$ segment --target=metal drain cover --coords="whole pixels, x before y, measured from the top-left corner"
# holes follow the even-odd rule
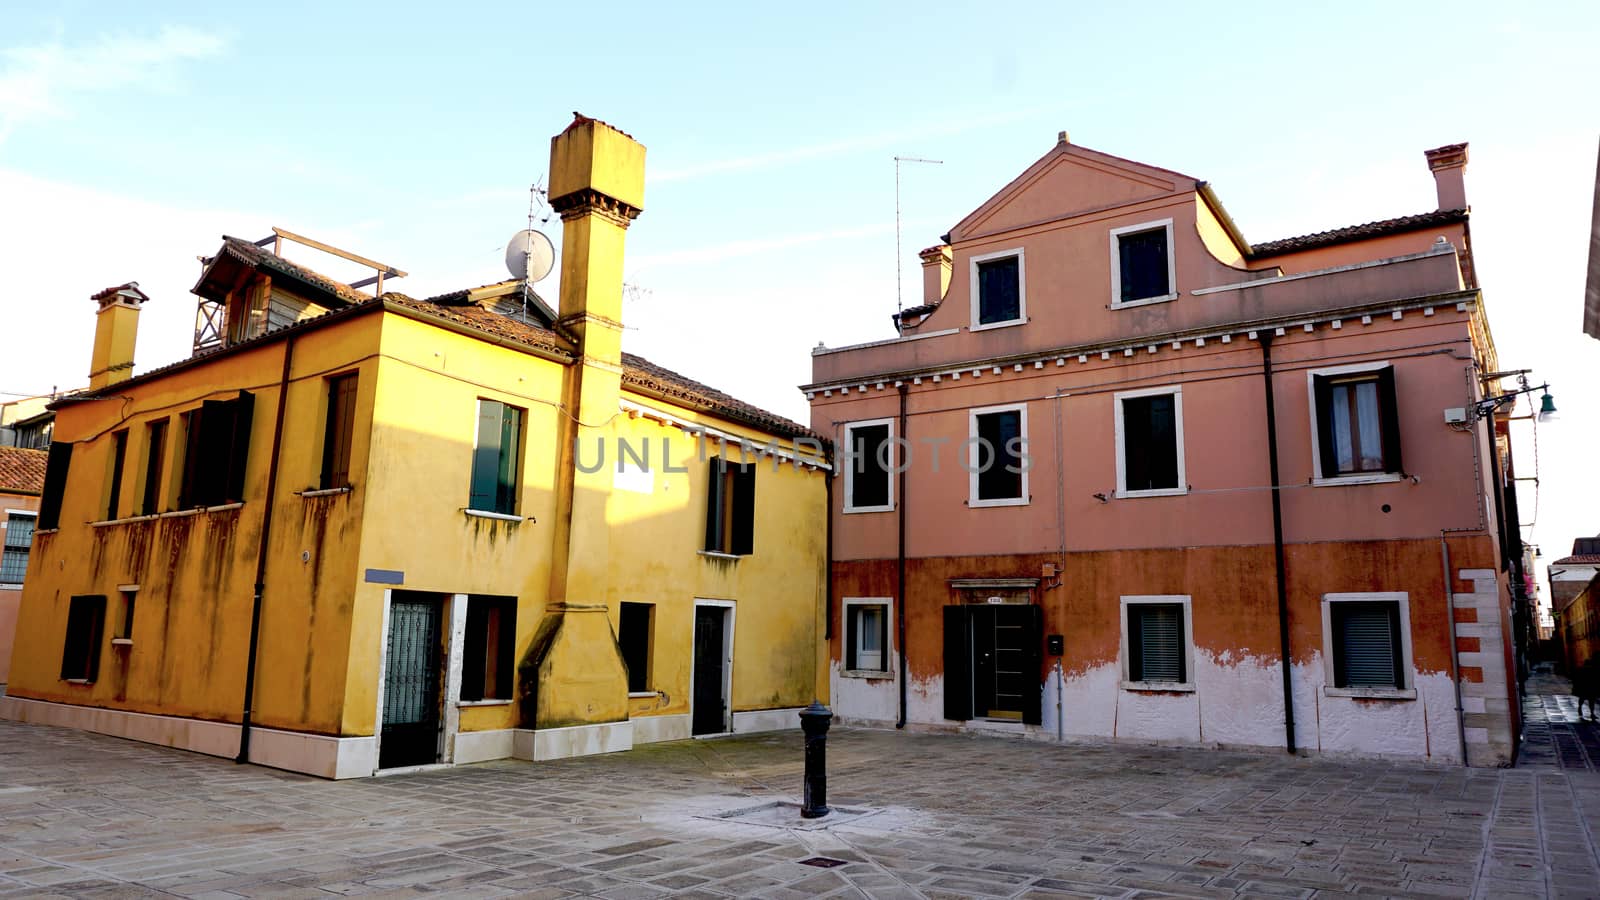
[[[846,865],[848,861],[827,857],[817,856],[802,860],[797,864],[827,869]]]

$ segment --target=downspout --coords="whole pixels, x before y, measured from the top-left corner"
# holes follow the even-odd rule
[[[906,662],[906,491],[906,472],[909,459],[897,459],[897,513],[898,523],[897,556],[897,644],[899,672],[899,713],[895,728],[904,729],[907,719],[907,688],[909,675]],[[909,441],[906,435],[907,426],[908,386],[903,381],[898,385],[899,401],[899,415],[898,434],[902,446],[909,447]]]
[[[1462,696],[1462,689],[1459,672],[1457,633],[1454,613],[1450,555],[1445,530],[1441,530],[1440,541],[1444,580],[1444,594],[1450,642],[1451,646],[1449,655],[1452,681],[1454,687],[1459,749],[1462,765],[1468,765],[1464,727],[1464,710]]]
[[[834,481],[836,474],[836,460],[829,459],[831,466],[825,477],[827,519],[825,527],[825,569],[823,574],[825,586],[824,639],[831,642],[834,635],[834,603],[835,595],[832,577],[832,568],[834,560]]]
[[[1285,550],[1283,534],[1279,464],[1271,351],[1272,331],[1264,330],[1258,333],[1262,350],[1266,413],[1266,421],[1273,521],[1277,597],[1286,748],[1291,755],[1296,752],[1289,634]]]
[[[247,658],[246,678],[242,709],[240,741],[236,763],[248,762],[260,625],[273,506],[275,500],[281,445],[293,351],[297,335],[290,334],[285,345],[270,456],[262,526],[259,542]]]

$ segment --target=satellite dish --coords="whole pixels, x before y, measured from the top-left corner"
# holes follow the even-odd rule
[[[553,244],[547,236],[537,230],[525,229],[515,234],[507,245],[505,258],[506,266],[514,278],[532,283],[539,282],[549,275],[554,265],[555,255]]]

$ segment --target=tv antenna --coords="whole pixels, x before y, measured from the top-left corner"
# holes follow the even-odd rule
[[[555,257],[554,247],[550,239],[534,227],[539,210],[545,206],[542,199],[545,190],[538,184],[531,185],[527,228],[514,234],[506,246],[505,263],[511,275],[522,282],[523,305],[522,319],[525,323],[533,289],[532,285],[548,276],[553,268]],[[551,213],[546,210],[543,218],[538,219],[539,225],[548,222]]]
[[[942,164],[944,161],[912,157],[893,156],[895,164],[896,214],[896,256],[897,314],[903,310],[902,259],[900,169],[901,163]]]

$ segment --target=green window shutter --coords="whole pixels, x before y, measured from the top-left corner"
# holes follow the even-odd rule
[[[517,480],[522,424],[522,409],[502,405],[499,452],[496,470],[496,503],[492,510],[506,514],[515,514],[517,506]]]
[[[494,511],[497,504],[500,460],[501,425],[503,404],[492,400],[478,400],[477,436],[473,456],[468,508],[483,511]]]
[[[1399,473],[1404,472],[1401,451],[1401,444],[1394,368],[1390,366],[1379,370],[1377,381],[1378,400],[1380,416],[1382,448],[1386,472]]]
[[[45,479],[42,491],[41,502],[36,525],[37,529],[54,529],[59,527],[59,519],[74,445],[69,442],[53,442],[50,446],[47,458]]]
[[[226,448],[226,480],[223,487],[223,502],[240,502],[244,500],[246,468],[248,462],[254,412],[254,394],[242,390],[237,399],[228,402],[231,410],[229,418],[229,430]]]

